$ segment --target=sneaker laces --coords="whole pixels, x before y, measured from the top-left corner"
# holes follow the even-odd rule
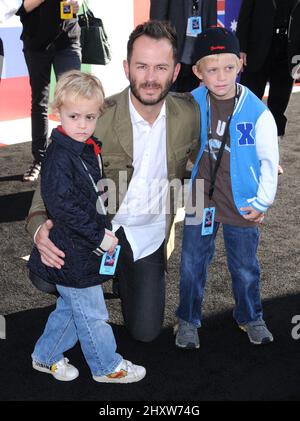
[[[133,371],[133,364],[132,362],[127,360],[123,360],[125,364],[125,368],[122,368],[129,373],[132,373]]]
[[[258,328],[262,327],[266,328],[266,325],[264,321],[262,320],[256,320],[258,321],[253,321],[248,323],[246,326],[249,326],[253,328]]]
[[[256,320],[258,321],[254,321],[250,322],[244,327],[247,332],[249,327],[252,331],[252,334],[261,335],[261,340],[265,339],[265,338],[269,339],[269,335],[271,334],[268,330],[266,324],[264,320]]]
[[[51,366],[51,372],[57,372],[58,370],[64,375],[66,375],[66,371],[68,367],[69,363],[68,365],[69,359],[65,357],[59,361]]]
[[[195,337],[195,333],[197,329],[194,325],[183,320],[180,320],[179,324],[180,334],[181,334],[187,338],[189,340],[190,338],[192,342],[193,341]]]

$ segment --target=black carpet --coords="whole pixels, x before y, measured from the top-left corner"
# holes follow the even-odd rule
[[[248,341],[247,335],[238,329],[229,312],[205,319],[200,332],[201,346],[199,351],[186,351],[175,348],[171,328],[163,330],[158,339],[151,343],[139,343],[131,339],[123,326],[113,326],[118,346],[118,351],[128,359],[145,366],[147,370],[146,378],[138,383],[127,385],[105,385],[94,382],[78,345],[66,355],[80,371],[79,379],[67,383],[56,381],[52,376],[34,371],[31,367],[31,353],[35,342],[41,333],[52,307],[32,310],[12,314],[6,317],[7,331],[7,340],[0,340],[1,367],[0,388],[0,400],[45,401],[172,401],[261,400],[300,400],[300,340],[293,339],[291,333],[294,326],[291,321],[291,315],[299,313],[300,294],[267,301],[264,305],[265,317],[275,338],[274,344],[262,346],[251,345]]]

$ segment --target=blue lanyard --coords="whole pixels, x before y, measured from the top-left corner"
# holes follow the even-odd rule
[[[90,179],[94,189],[97,194],[97,198],[99,202],[101,209],[103,215],[107,215],[107,212],[103,201],[101,197],[101,193],[98,188],[95,182],[86,165],[80,156],[80,158],[81,162]],[[102,176],[102,164],[101,159],[99,155],[97,155],[100,172],[101,178]]]

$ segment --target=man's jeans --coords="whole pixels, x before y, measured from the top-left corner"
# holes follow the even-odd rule
[[[122,358],[116,351],[116,345],[114,335],[111,326],[106,323],[108,315],[101,285],[82,289],[66,287],[57,285],[57,289],[60,295],[57,301],[56,309],[50,314],[43,334],[36,343],[32,358],[37,361],[50,366],[64,357],[63,353],[71,348],[79,341],[86,360],[94,376],[101,376],[113,372],[117,365],[121,362]]]
[[[231,274],[233,291],[235,302],[234,317],[239,325],[262,319],[262,308],[259,289],[260,277],[260,271],[259,264],[256,254],[259,241],[259,231],[257,227],[239,227],[226,224],[223,224],[223,233],[227,257],[228,268]],[[201,326],[201,310],[204,294],[204,290],[207,277],[208,267],[213,257],[215,249],[215,240],[219,225],[216,221],[213,235],[202,236],[201,231],[202,225],[191,225],[185,224],[184,228],[182,249],[181,266],[180,295],[180,302],[176,313],[179,318],[191,323],[198,327]]]

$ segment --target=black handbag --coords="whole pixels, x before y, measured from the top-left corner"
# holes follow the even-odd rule
[[[103,24],[102,20],[100,18],[96,18],[92,12],[83,1],[83,14],[78,14],[78,22],[81,28],[81,35],[80,39],[82,52],[82,63],[91,64],[95,64],[104,65],[108,64],[111,60],[111,50]]]

